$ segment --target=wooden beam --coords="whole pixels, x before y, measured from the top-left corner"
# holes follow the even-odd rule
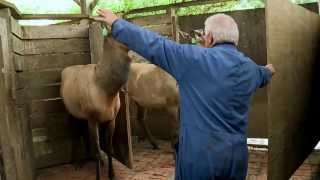
[[[81,7],[81,5],[80,0],[73,0],[77,5]]]
[[[11,12],[11,15],[16,18],[18,18],[20,16],[21,12],[17,9],[15,5],[5,0],[0,0],[0,9],[5,8],[10,8]]]
[[[82,19],[89,18],[89,16],[88,15],[78,14],[21,14],[21,16],[16,19],[23,20],[37,20],[42,19],[59,20],[65,20]]]
[[[100,61],[103,57],[103,52],[104,36],[103,38],[101,23],[97,22],[94,22],[94,23],[90,25],[89,34],[90,41],[91,59],[91,63],[94,64],[95,64]]]
[[[81,4],[81,14],[84,15],[89,15],[89,11],[87,5],[87,1],[85,0],[80,0]]]
[[[208,4],[213,3],[217,3],[230,1],[232,0],[194,0],[192,1],[184,2],[173,4],[163,5],[151,7],[148,7],[136,9],[126,12],[125,11],[125,15],[141,13],[150,12],[152,11],[165,10],[169,8],[178,8],[191,6],[198,5]]]
[[[24,40],[28,39],[32,40],[33,39],[55,39],[76,38],[88,38],[89,25],[52,25],[50,26],[29,26],[23,27],[24,34],[23,38]]]

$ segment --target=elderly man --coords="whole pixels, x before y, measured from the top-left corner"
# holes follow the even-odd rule
[[[189,45],[181,45],[119,18],[109,10],[98,10],[99,19],[112,27],[112,34],[115,39],[127,45],[131,50],[135,51],[166,71],[176,79],[179,85],[180,95],[181,121],[180,125],[179,142],[176,148],[177,157],[176,166],[176,180],[244,180],[247,174],[248,154],[246,139],[247,120],[251,96],[258,88],[263,87],[268,83],[274,72],[273,65],[260,66],[237,50],[239,35],[237,24],[230,16],[219,14],[209,17],[205,23],[204,47]]]

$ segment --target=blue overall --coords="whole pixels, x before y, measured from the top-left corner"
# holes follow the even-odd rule
[[[176,180],[244,180],[247,174],[248,154],[246,139],[247,118],[250,105],[251,96],[258,88],[266,85],[271,77],[271,72],[263,66],[259,66],[250,59],[237,50],[236,46],[226,43],[218,44],[211,48],[205,48],[193,45],[182,45],[167,39],[157,34],[120,19],[113,24],[112,33],[115,39],[125,44],[132,50],[138,53],[173,76],[178,82],[180,93],[180,123],[179,142],[176,148],[177,157],[176,168]]]

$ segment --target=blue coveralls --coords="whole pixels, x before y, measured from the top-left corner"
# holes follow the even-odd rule
[[[125,44],[132,50],[138,53],[173,76],[178,82],[180,93],[180,123],[179,142],[177,146],[176,180],[244,180],[247,172],[248,156],[246,137],[247,120],[251,97],[258,87],[262,87],[267,84],[271,76],[271,72],[263,66],[258,66],[254,62],[237,50],[233,44],[218,44],[211,48],[205,48],[193,45],[182,45],[169,40],[157,34],[120,19],[113,24],[112,33],[115,39]]]

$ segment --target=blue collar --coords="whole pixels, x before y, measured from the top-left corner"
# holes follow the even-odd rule
[[[234,43],[230,43],[226,42],[228,43],[219,43],[215,44],[212,48],[217,47],[228,48],[237,49],[237,47]]]

